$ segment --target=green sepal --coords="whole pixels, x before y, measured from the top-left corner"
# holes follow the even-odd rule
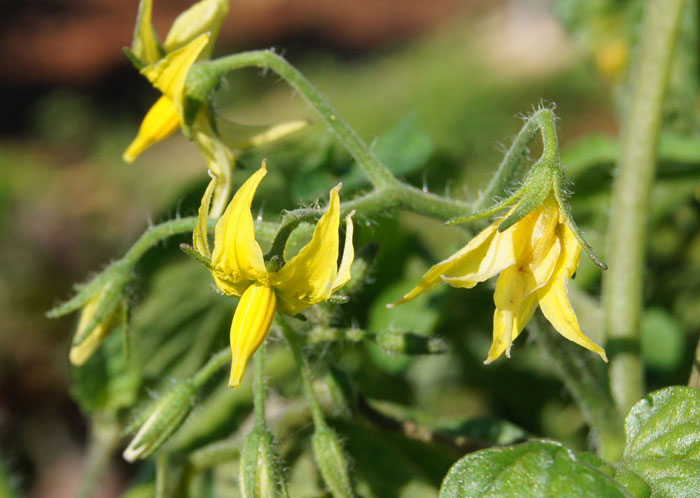
[[[129,47],[122,47],[122,51],[126,57],[138,71],[140,71],[149,64],[142,60],[138,57],[134,53]]]
[[[189,256],[193,259],[202,264],[207,268],[210,269],[212,264],[211,260],[200,253],[193,248],[193,247],[186,243],[181,243],[180,248],[185,254]]]
[[[578,241],[589,258],[599,267],[603,270],[607,270],[608,267],[596,253],[590,245],[585,239],[582,232],[576,223],[572,215],[570,206],[566,199],[566,192],[564,186],[563,172],[560,168],[555,174],[553,187],[555,198],[564,216],[566,223],[572,231]]]
[[[511,205],[521,198],[524,188],[520,188],[513,194],[489,207],[473,212],[469,214],[452,218],[445,222],[445,225],[455,225],[475,221],[494,214]]]
[[[552,170],[543,163],[537,163],[533,167],[521,190],[521,197],[520,201],[513,211],[499,224],[498,231],[503,232],[527,216],[543,203],[552,190]]]

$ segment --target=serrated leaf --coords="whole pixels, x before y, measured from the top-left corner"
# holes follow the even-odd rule
[[[610,498],[630,496],[624,488],[604,473],[599,471],[576,457],[573,451],[559,443],[551,441],[535,441],[524,444],[502,448],[492,448],[467,455],[452,466],[441,486],[439,498],[491,497],[495,498],[506,497],[603,497]]]
[[[700,391],[684,386],[674,386],[651,393],[632,408],[625,421],[626,443],[621,461],[621,465],[639,475],[650,485],[652,492],[650,496],[662,498],[697,497],[700,493]]]

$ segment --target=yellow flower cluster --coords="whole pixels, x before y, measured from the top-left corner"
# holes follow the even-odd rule
[[[543,203],[524,218],[502,232],[497,229],[501,220],[496,221],[483,230],[462,249],[447,259],[431,267],[422,278],[419,284],[395,304],[400,304],[413,299],[431,290],[443,281],[454,287],[470,288],[499,274],[494,295],[496,308],[493,321],[493,341],[485,363],[492,362],[504,353],[509,357],[512,344],[530,320],[538,306],[549,321],[562,336],[598,354],[607,362],[605,351],[583,334],[567,296],[566,284],[578,267],[581,246],[570,227],[566,223],[564,213],[551,193]]]

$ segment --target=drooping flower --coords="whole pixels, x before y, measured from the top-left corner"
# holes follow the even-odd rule
[[[462,249],[447,259],[431,267],[424,275],[419,284],[395,304],[400,304],[424,294],[443,282],[455,287],[470,288],[500,273],[494,296],[496,308],[493,321],[493,341],[485,363],[492,362],[504,353],[509,357],[512,344],[530,320],[538,305],[547,319],[562,336],[598,354],[607,362],[605,352],[582,332],[568,299],[566,285],[578,266],[581,247],[553,193],[549,194],[543,203],[516,223],[502,231],[497,230],[502,220],[496,221],[480,232]]]
[[[213,251],[209,250],[206,228],[209,205],[216,180],[211,181],[201,203],[198,223],[193,236],[194,249],[211,261],[210,270],[217,286],[224,294],[240,298],[232,323],[230,333],[232,356],[232,364],[229,385],[236,388],[240,383],[248,362],[267,335],[276,311],[293,316],[316,304],[328,301],[333,293],[350,280],[350,269],[354,256],[352,240],[353,230],[351,215],[346,216],[346,232],[342,258],[338,266],[340,208],[339,185],[331,190],[328,209],[319,220],[310,241],[278,271],[269,271],[265,263],[262,250],[255,239],[254,223],[250,208],[256,190],[267,171],[265,163],[241,186],[216,225]]]

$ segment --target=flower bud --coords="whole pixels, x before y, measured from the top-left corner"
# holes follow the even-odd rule
[[[93,298],[83,307],[75,335],[75,338],[69,353],[69,359],[71,363],[76,366],[82,366],[94,353],[108,336],[119,326],[124,324],[126,305],[123,301],[119,303],[105,319],[101,321],[94,320],[96,311],[104,294],[105,293],[101,292]],[[87,328],[92,325],[92,330],[88,332]],[[79,342],[75,341],[80,338],[83,339]]]
[[[123,458],[130,462],[148,457],[162,446],[167,440],[181,425],[191,410],[196,392],[194,384],[188,380],[176,385],[161,397],[152,403],[145,421],[139,430],[123,453]]]
[[[325,482],[334,498],[344,498],[353,497],[354,495],[349,475],[346,455],[338,438],[334,431],[328,427],[317,428],[312,437],[312,446],[315,459]]]
[[[180,14],[174,22],[163,44],[164,52],[169,53],[184,46],[202,34],[208,32],[212,34],[208,47],[203,50],[203,57],[208,58],[212,46],[218,34],[222,23],[228,12],[228,8],[229,0],[201,0]]]
[[[241,455],[240,464],[240,487],[243,498],[267,498],[288,497],[285,483],[279,465],[272,434],[264,427],[256,427],[248,436]]]

